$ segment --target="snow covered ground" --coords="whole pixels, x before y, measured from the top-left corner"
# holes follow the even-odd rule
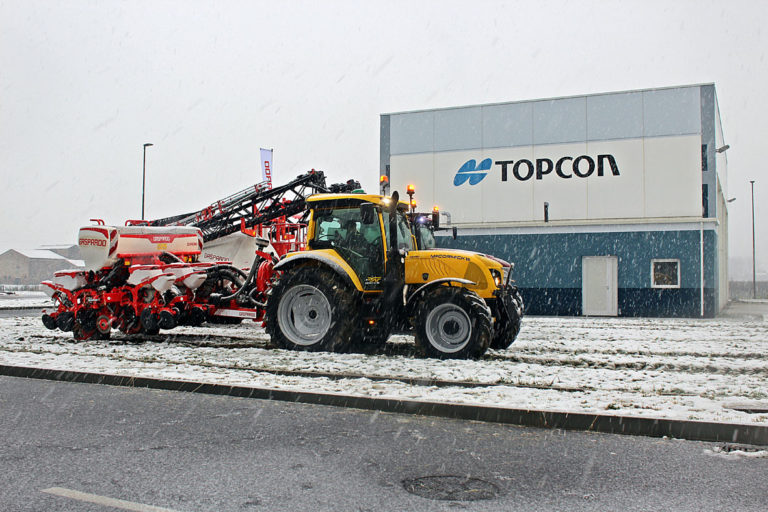
[[[51,304],[50,298],[43,292],[33,291],[16,291],[12,292],[0,292],[0,310],[6,309],[26,307],[45,307]]]
[[[437,361],[414,356],[411,336],[392,336],[385,353],[370,355],[289,352],[271,347],[262,328],[251,322],[236,326],[181,327],[157,336],[127,337],[115,332],[109,341],[74,342],[70,334],[44,329],[38,317],[0,317],[0,364],[174,379],[367,396],[501,406],[505,407],[768,425],[768,414],[751,414],[727,408],[732,403],[768,403],[768,322],[763,320],[701,319],[656,319],[527,317],[518,340],[506,351],[491,351],[479,361]]]

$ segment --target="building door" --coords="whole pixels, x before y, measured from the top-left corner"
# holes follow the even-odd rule
[[[616,256],[583,256],[582,261],[582,300],[584,316],[618,316],[618,291],[617,280],[618,260]]]

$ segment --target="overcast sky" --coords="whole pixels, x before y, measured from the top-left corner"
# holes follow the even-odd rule
[[[323,169],[333,182],[357,177],[367,189],[375,190],[379,171],[379,113],[699,83],[715,82],[728,150],[730,213],[730,255],[751,263],[750,178],[755,180],[758,267],[768,270],[768,234],[764,234],[768,181],[765,171],[768,65],[766,61],[768,10],[764,1],[521,1],[266,2],[262,1],[54,1],[0,0],[0,229],[0,251],[52,243],[75,243],[78,228],[94,216],[116,225],[141,215],[142,144],[152,142],[147,154],[147,218],[155,218],[197,209],[260,180],[259,147],[275,148],[275,182],[281,183],[311,168]]]

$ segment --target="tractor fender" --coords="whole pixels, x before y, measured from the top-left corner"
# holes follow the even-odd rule
[[[406,302],[406,309],[411,308],[415,303],[417,298],[425,292],[437,286],[439,286],[445,283],[451,283],[451,282],[474,286],[476,283],[470,280],[462,278],[440,278],[429,282],[421,286],[409,296]]]
[[[301,264],[321,265],[329,268],[337,274],[348,284],[358,291],[364,289],[357,276],[352,268],[342,260],[338,261],[334,258],[324,253],[316,252],[312,252],[299,253],[290,257],[284,258],[273,267],[273,271],[287,270],[287,269]]]

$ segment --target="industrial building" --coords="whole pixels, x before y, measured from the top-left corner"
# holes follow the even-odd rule
[[[391,190],[405,191],[406,185],[415,184],[420,206],[439,205],[459,231],[455,240],[446,232],[437,241],[442,246],[477,250],[515,262],[514,277],[526,301],[527,314],[617,316],[715,316],[728,300],[727,255],[727,161],[714,83],[686,86],[386,114],[381,115],[381,174],[388,176]]]
[[[19,249],[10,249],[0,255],[0,284],[23,285],[38,285],[41,281],[51,279],[55,271],[83,267],[84,263],[79,257],[79,245],[62,245],[60,246],[44,246],[38,249],[27,250]]]

